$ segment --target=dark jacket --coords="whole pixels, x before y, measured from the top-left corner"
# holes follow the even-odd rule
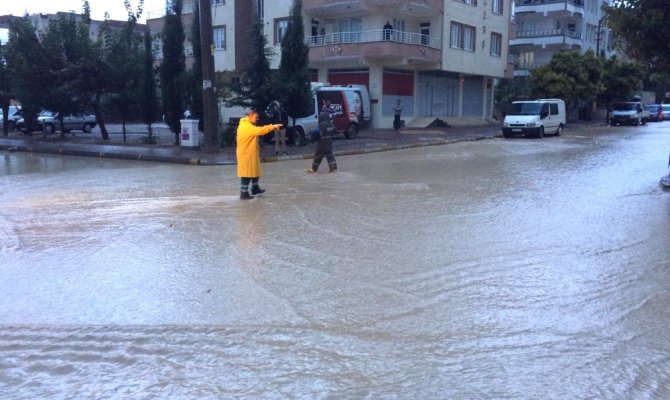
[[[325,139],[327,140],[332,139],[335,133],[335,129],[332,121],[328,112],[322,111],[319,115],[319,135],[320,139]]]

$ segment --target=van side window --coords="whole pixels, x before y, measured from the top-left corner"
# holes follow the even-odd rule
[[[541,110],[541,114],[545,114],[548,115],[549,111],[549,105],[545,103],[544,105],[543,103]]]
[[[556,103],[551,103],[550,106],[551,115],[557,115],[558,113],[558,104]]]

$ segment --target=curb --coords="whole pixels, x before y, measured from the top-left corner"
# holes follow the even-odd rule
[[[158,155],[159,149],[147,149],[132,147],[116,146],[113,151],[86,150],[85,146],[95,148],[95,144],[84,144],[80,146],[72,142],[66,146],[59,145],[41,144],[36,145],[19,140],[0,138],[0,150],[12,152],[17,151],[31,153],[38,153],[90,157],[170,163],[186,165],[201,165],[205,166],[224,165],[237,165],[236,160],[217,160],[205,157],[191,157],[184,155]],[[335,156],[354,155],[441,145],[463,142],[467,142],[502,137],[501,133],[493,135],[482,135],[450,139],[440,138],[414,143],[394,144],[390,145],[385,143],[372,147],[347,149],[334,151]],[[313,151],[307,153],[284,156],[261,156],[261,162],[276,162],[288,160],[313,159]],[[110,146],[98,146],[109,149]]]

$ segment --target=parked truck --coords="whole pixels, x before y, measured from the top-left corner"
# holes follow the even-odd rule
[[[634,97],[633,101],[621,102],[617,102],[613,104],[610,120],[611,126],[620,125],[642,125],[646,124],[649,118],[649,111],[644,107],[643,103]]]

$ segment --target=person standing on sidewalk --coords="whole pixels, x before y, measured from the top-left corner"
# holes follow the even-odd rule
[[[306,169],[308,173],[316,173],[325,155],[331,173],[337,172],[337,164],[332,149],[332,138],[335,128],[328,112],[326,111],[321,111],[318,118],[319,122],[319,135],[311,168]]]
[[[394,122],[393,124],[394,130],[399,131],[401,126],[401,117],[402,107],[401,100],[397,98],[397,103],[395,107],[393,108],[394,114]]]
[[[236,139],[237,173],[241,180],[240,195],[240,199],[245,200],[251,199],[256,195],[266,192],[259,185],[259,180],[262,174],[259,151],[258,137],[282,128],[282,124],[270,124],[262,126],[256,126],[258,119],[258,112],[251,110],[246,117],[241,118],[237,130]]]

